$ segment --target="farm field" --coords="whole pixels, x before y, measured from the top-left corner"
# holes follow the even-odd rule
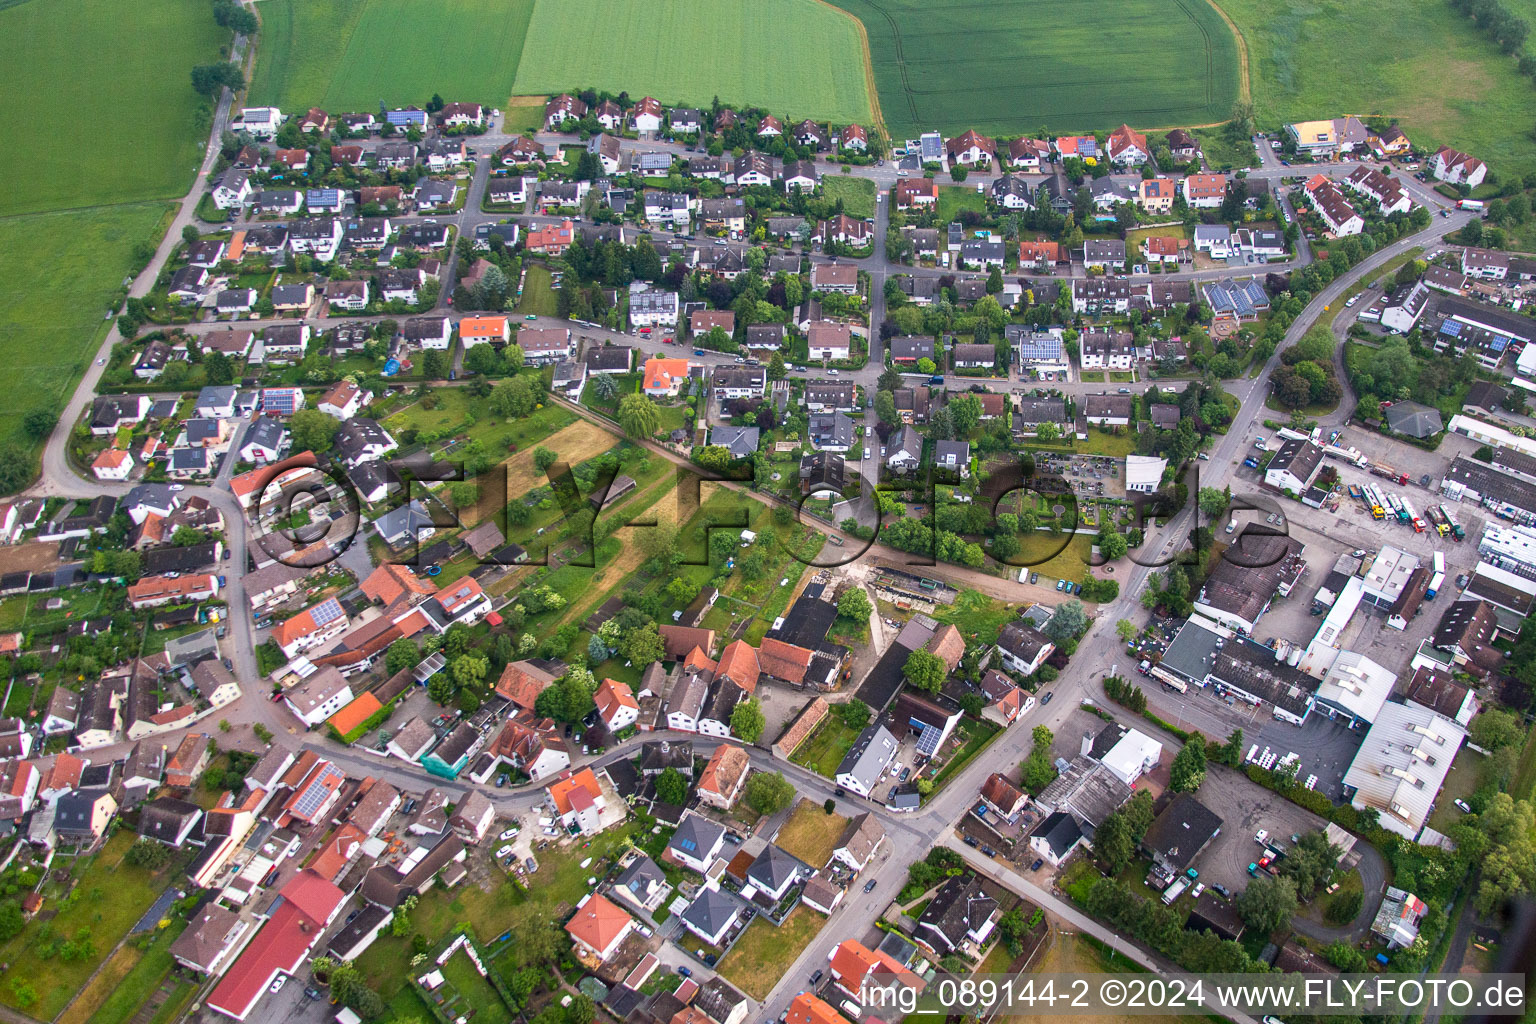
[[[1473,25],[1440,0],[1412,0],[1398,4],[1326,0],[1216,0],[1242,31],[1249,52],[1252,96],[1260,126],[1273,130],[1288,121],[1346,114],[1380,114],[1398,118],[1417,148],[1432,150],[1444,143],[1476,154],[1499,173],[1514,172],[1536,157],[1536,142],[1528,132],[1510,127],[1528,119],[1532,95],[1531,82],[1518,74],[1514,57],[1506,56]],[[1528,17],[1536,7],[1527,3],[1521,13]]]
[[[449,101],[476,101],[498,108],[510,94],[535,0],[446,0],[426,6],[398,0],[269,0],[259,6],[263,29],[248,99],[252,105],[272,104],[298,113],[317,105],[332,111],[373,110],[381,100],[390,105],[425,104],[435,92]],[[408,50],[410,59],[397,59]]]
[[[815,0],[768,0],[754,4],[720,3],[709,0],[672,0],[664,5],[632,3],[628,0],[537,0],[514,84],[517,95],[544,94],[587,87],[655,96],[665,104],[684,103],[707,106],[715,95],[724,103],[765,105],[778,115],[869,123],[871,111],[857,23]]]
[[[830,0],[860,19],[866,28],[881,111],[893,139],[909,138],[926,129],[957,133],[969,128],[996,134],[1114,128],[1124,120],[1141,128],[1206,123],[1227,119],[1240,87],[1236,40],[1217,12],[1202,0],[1158,4],[1143,0],[1107,0],[1090,6],[1058,0],[1003,0],[946,7],[940,16],[922,0]],[[1134,55],[1106,74],[1101,55],[1107,51]]]
[[[34,460],[39,445],[21,430],[26,414],[35,409],[60,409],[97,348],[108,325],[102,317],[120,287],[123,277],[133,269],[133,250],[138,243],[150,243],[162,233],[171,208],[161,202],[106,206],[90,210],[0,217],[0,277],[7,285],[0,297],[0,354],[9,366],[9,398],[0,412],[0,444],[19,443]]]
[[[53,111],[57,115],[13,117],[0,156],[0,179],[11,184],[0,198],[0,216],[180,196],[187,188],[211,123],[200,96],[191,89],[187,73],[191,66],[214,59],[226,33],[214,23],[207,4],[196,0],[143,0],[128,7],[99,0],[32,0],[0,10],[0,78],[8,102],[15,111]],[[111,145],[80,145],[81,133],[112,125]],[[123,45],[124,38],[153,42],[148,45]]]

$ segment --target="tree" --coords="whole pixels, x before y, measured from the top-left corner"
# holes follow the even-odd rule
[[[620,646],[620,651],[626,659],[637,665],[647,665],[661,661],[665,653],[665,645],[654,622],[643,627],[632,629],[624,638]]]
[[[1118,620],[1115,627],[1117,634],[1121,640],[1128,642],[1134,638],[1140,630],[1130,620],[1122,618]]]
[[[893,393],[888,391],[878,391],[875,396],[874,405],[877,420],[881,423],[893,425],[899,422],[899,415],[896,409]]]
[[[1056,644],[1060,645],[1082,634],[1087,628],[1089,621],[1087,614],[1081,602],[1076,600],[1069,600],[1059,605],[1043,630]]]
[[[1240,916],[1247,925],[1265,934],[1275,932],[1293,916],[1297,906],[1297,897],[1294,883],[1289,878],[1261,877],[1247,886],[1236,898],[1235,906]]]
[[[1116,874],[1131,862],[1135,853],[1135,844],[1130,837],[1128,823],[1118,810],[1111,813],[1096,830],[1092,845],[1094,854],[1109,873]]]
[[[386,650],[386,671],[391,675],[409,668],[413,668],[421,661],[421,654],[416,642],[408,638],[403,637],[392,642]]]
[[[766,727],[766,718],[761,705],[756,697],[749,697],[737,705],[732,713],[730,723],[732,733],[748,744],[756,743]]]
[[[618,394],[618,384],[611,374],[601,374],[592,382],[595,396],[604,401],[612,401]]]
[[[1210,487],[1201,487],[1198,492],[1197,502],[1200,509],[1212,520],[1219,518],[1226,510],[1230,503],[1230,496],[1226,489]]]
[[[228,357],[223,352],[213,351],[205,354],[203,361],[205,377],[210,384],[226,385],[232,383],[234,378],[233,366]]]
[[[1050,756],[1050,747],[1054,737],[1050,729],[1042,724],[1032,730],[1033,748],[1022,764],[1022,784],[1029,793],[1036,795],[1058,775]]]
[[[1470,725],[1469,737],[1474,744],[1487,750],[1492,750],[1519,743],[1524,740],[1524,732],[1521,726],[1519,717],[1512,711],[1491,707],[1483,709]]]
[[[58,420],[58,414],[52,408],[40,408],[28,412],[23,420],[23,428],[26,434],[35,440],[41,440],[47,437],[52,431]]]
[[[759,772],[751,776],[746,785],[744,795],[749,806],[761,815],[773,814],[789,806],[796,793],[795,787],[778,772]]]
[[[660,425],[659,411],[649,397],[639,394],[631,394],[625,396],[620,402],[617,414],[618,422],[629,437],[645,439],[654,436]]]
[[[669,766],[657,778],[655,786],[657,799],[665,803],[677,806],[682,806],[686,804],[688,796],[688,787],[687,780],[678,769]]]
[[[0,903],[0,941],[6,941],[20,934],[25,924],[25,917],[19,903],[13,899],[7,899]]]
[[[937,693],[942,686],[947,673],[947,667],[944,661],[935,654],[923,648],[919,648],[910,654],[903,667],[903,672],[909,684],[918,689],[931,693]]]
[[[289,427],[294,451],[312,451],[318,454],[329,450],[333,443],[335,435],[340,426],[340,421],[316,409],[302,409],[293,413],[289,419]]]
[[[490,409],[499,415],[514,418],[521,418],[533,412],[537,404],[537,398],[529,381],[522,377],[516,377],[499,382],[492,391],[489,400]]]
[[[861,730],[867,726],[872,714],[870,707],[863,701],[857,698],[853,698],[845,702],[833,706],[832,711],[847,728],[855,730]]]
[[[238,65],[228,62],[196,65],[191,72],[191,82],[193,89],[204,96],[215,97],[223,87],[237,92],[245,87],[245,81]]]
[[[951,399],[947,405],[957,436],[961,438],[970,437],[978,426],[983,409],[979,396],[967,393]]]
[[[838,602],[838,612],[839,616],[860,624],[867,623],[873,611],[873,606],[865,590],[859,586],[848,586],[840,596]]]
[[[1207,765],[1204,739],[1198,733],[1192,735],[1175,757],[1170,767],[1170,787],[1176,792],[1195,792],[1205,780]]]
[[[139,838],[125,855],[125,861],[132,866],[141,867],[151,870],[157,870],[169,863],[171,856],[171,848],[153,839]]]
[[[1339,848],[1329,843],[1324,833],[1319,830],[1311,830],[1300,835],[1287,857],[1279,863],[1280,876],[1291,879],[1295,885],[1298,897],[1310,899],[1331,874],[1342,852]],[[1349,919],[1354,918],[1351,911]]]
[[[1107,561],[1115,561],[1123,557],[1127,553],[1129,546],[1126,537],[1110,528],[1098,535],[1098,544],[1102,557]]]

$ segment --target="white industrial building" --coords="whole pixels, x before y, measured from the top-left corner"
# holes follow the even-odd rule
[[[1499,524],[1490,522],[1486,525],[1477,550],[1483,559],[1494,566],[1518,572],[1536,570],[1536,528],[1512,524]]]
[[[1465,736],[1465,728],[1448,718],[1418,706],[1389,702],[1382,705],[1342,782],[1356,810],[1377,809],[1380,824],[1414,842],[1426,824],[1429,813]]]
[[[1422,564],[1417,556],[1390,545],[1384,545],[1380,550],[1364,578],[1363,596],[1364,600],[1380,608],[1390,608],[1400,597],[1411,575]]]
[[[1154,493],[1160,485],[1167,465],[1167,459],[1129,454],[1126,458],[1125,473],[1125,488],[1128,493]]]
[[[1343,651],[1336,657],[1314,696],[1313,709],[1327,713],[1330,718],[1345,717],[1352,726],[1373,723],[1392,693],[1396,680],[1396,675],[1366,656],[1354,651]]]
[[[1162,746],[1158,741],[1134,729],[1130,729],[1099,759],[1115,776],[1128,785],[1132,784],[1146,772],[1156,766],[1161,756]]]

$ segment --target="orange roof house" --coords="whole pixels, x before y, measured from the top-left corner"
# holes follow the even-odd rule
[[[459,325],[460,337],[462,342],[469,345],[485,341],[508,341],[510,334],[508,317],[503,316],[475,316],[462,319]]]
[[[1108,154],[1113,161],[1138,163],[1143,162],[1149,157],[1151,152],[1145,135],[1134,130],[1127,125],[1123,124],[1108,135],[1106,147]]]
[[[684,670],[691,669],[701,671],[715,672],[716,662],[712,660],[699,648],[695,647],[684,660]]]
[[[334,881],[348,866],[360,847],[369,837],[360,829],[350,823],[344,823],[320,850],[312,862],[308,865],[308,869],[330,881]]]
[[[1055,264],[1060,262],[1060,246],[1056,241],[1020,241],[1019,246],[1019,263],[1024,264]]]
[[[590,768],[585,768],[577,772],[558,779],[548,787],[548,793],[550,800],[562,815],[570,813],[575,805],[573,800],[577,803],[583,802],[581,797],[575,795],[581,792],[589,803],[602,797],[600,784]]]
[[[845,991],[856,995],[871,976],[880,976],[882,984],[894,979],[919,991],[925,987],[925,981],[884,951],[870,949],[857,939],[848,939],[838,946],[830,959],[830,968],[837,985]]]
[[[733,804],[743,788],[750,766],[750,758],[745,749],[733,744],[722,743],[718,746],[701,774],[697,788],[701,799],[718,807],[728,808]]]
[[[627,684],[616,680],[605,678],[594,694],[594,701],[600,716],[611,731],[618,731],[635,722],[638,717],[639,706],[631,687]]]
[[[648,395],[674,395],[689,375],[690,364],[686,358],[672,358],[654,357],[647,360],[643,369],[643,391]]]
[[[391,606],[401,597],[407,594],[429,597],[437,593],[437,587],[428,578],[416,575],[407,566],[391,563],[383,563],[365,578],[360,587],[365,595],[387,607]]]
[[[346,737],[376,713],[383,710],[383,705],[372,692],[365,692],[345,706],[328,720],[328,724],[342,737]]]
[[[556,677],[531,662],[519,661],[507,664],[496,686],[496,692],[519,707],[532,711],[539,694],[555,681]]]
[[[728,679],[748,693],[752,693],[755,689],[761,670],[757,651],[743,640],[737,640],[727,646],[720,657],[715,677]]]
[[[792,1001],[785,1017],[785,1024],[848,1024],[850,1023],[827,1002],[807,992],[802,992]]]
[[[762,672],[774,678],[793,683],[803,683],[813,652],[808,649],[773,638],[764,638],[757,654]]]
[[[586,897],[564,928],[581,950],[601,960],[610,955],[630,932],[634,923],[628,914],[601,894],[594,893]]]
[[[559,224],[532,228],[526,238],[525,247],[528,251],[546,254],[561,254],[574,242],[574,225],[569,219]]]

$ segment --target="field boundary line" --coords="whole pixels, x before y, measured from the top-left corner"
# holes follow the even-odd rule
[[[1252,97],[1249,56],[1246,38],[1240,28],[1221,6],[1218,0],[1205,0],[1226,24],[1232,33],[1237,45],[1239,70],[1239,101],[1252,104]]]
[[[884,121],[873,69],[872,53],[866,27],[861,19],[850,12],[834,5],[827,0],[814,0],[815,3],[827,8],[852,21],[860,41],[865,74],[866,86],[873,126],[889,139],[889,131]]]

